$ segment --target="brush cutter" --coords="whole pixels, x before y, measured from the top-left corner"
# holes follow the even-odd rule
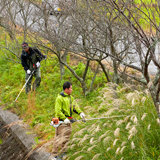
[[[32,76],[35,71],[35,68],[31,73],[29,77],[21,90],[15,100],[15,102],[19,102],[17,100],[21,93],[24,88]]]
[[[87,119],[84,118],[79,120],[74,119],[70,120],[71,122],[72,123],[80,121],[87,122],[85,121],[94,120],[105,119],[114,118],[126,116],[127,115],[123,115],[119,116],[115,116],[109,117],[110,116],[106,117],[95,118]],[[51,121],[50,125],[56,128],[62,124],[65,122],[63,121],[59,121],[59,119],[54,117],[53,117]]]

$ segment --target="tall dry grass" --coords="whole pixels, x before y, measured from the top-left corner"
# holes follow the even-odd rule
[[[133,90],[129,84],[122,86],[118,86],[115,90],[115,84],[110,83],[99,93],[101,94],[97,97],[101,102],[100,106],[97,106],[97,108],[87,107],[87,114],[91,117],[100,117],[109,116],[115,118],[109,118],[98,120],[88,121],[84,123],[73,124],[78,125],[76,129],[73,129],[73,138],[71,141],[69,148],[69,153],[74,153],[76,150],[76,155],[69,154],[68,159],[72,160],[75,159],[80,159],[84,160],[93,159],[101,160],[112,159],[156,159],[160,156],[159,145],[160,141],[158,137],[160,136],[160,131],[157,118],[156,112],[150,97],[148,90]],[[116,116],[125,115],[121,117],[114,117]],[[85,150],[81,149],[85,146]],[[140,88],[139,86],[136,88]]]

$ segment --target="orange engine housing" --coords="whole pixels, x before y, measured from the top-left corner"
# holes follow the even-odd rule
[[[57,125],[58,123],[59,125],[59,119],[54,117],[53,119],[52,117],[53,124]]]

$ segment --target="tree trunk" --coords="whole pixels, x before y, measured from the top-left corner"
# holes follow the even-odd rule
[[[63,64],[60,62],[59,61],[60,67],[61,80],[62,80],[64,75],[65,75],[65,68],[64,64]],[[68,53],[67,51],[64,51],[64,53],[61,57],[61,62],[62,60],[65,64],[66,62],[66,61]]]
[[[160,108],[159,97],[157,102],[157,97],[156,92],[157,94],[156,90],[155,86],[154,86],[152,81],[150,81],[147,86],[148,86],[149,91],[150,91],[153,102],[157,112],[158,118],[160,118]]]
[[[113,78],[114,83],[118,84],[119,83],[118,70],[117,65],[115,60],[113,60],[113,64],[114,72],[114,80]]]
[[[108,82],[110,82],[109,76],[108,75],[105,69],[104,64],[100,61],[98,61],[101,66],[102,69],[106,77]]]

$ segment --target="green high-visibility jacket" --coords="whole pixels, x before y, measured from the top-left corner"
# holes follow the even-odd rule
[[[72,113],[74,112],[78,114],[80,114],[82,112],[79,107],[77,103],[75,102],[73,97],[72,96],[65,93],[61,92],[56,99],[55,106],[55,117],[61,119],[59,120],[64,120],[68,117],[72,117]]]

